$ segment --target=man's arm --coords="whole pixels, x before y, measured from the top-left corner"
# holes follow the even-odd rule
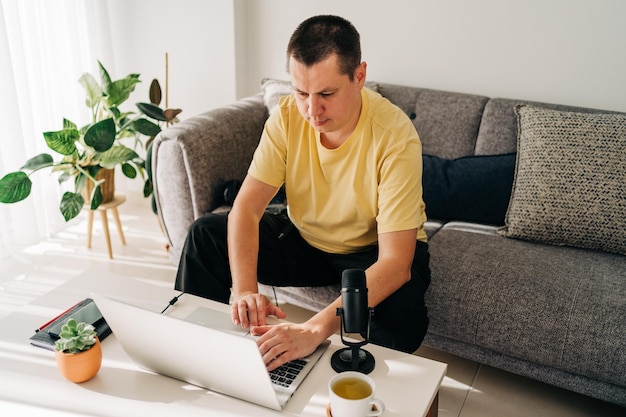
[[[231,307],[231,316],[235,324],[241,324],[244,328],[253,325],[264,325],[266,315],[275,315],[282,318],[285,314],[277,307],[272,305],[267,298],[258,293],[258,284],[257,271],[259,244],[259,224],[266,208],[278,189],[262,182],[248,175],[244,180],[229,214],[227,237],[230,267],[232,278],[233,303]]]
[[[368,291],[368,305],[374,307],[384,300],[410,280],[411,276],[410,270],[413,260],[416,243],[416,229],[379,234],[379,253],[377,261],[366,270],[366,275]],[[325,335],[324,339],[339,330],[339,320],[336,316],[336,310],[343,303],[340,296],[336,300],[309,320],[312,326]]]
[[[335,310],[343,304],[340,296],[335,301],[304,323],[295,325],[262,326],[253,328],[253,333],[262,336],[258,341],[259,348],[269,371],[289,361],[308,355],[323,341],[339,330],[340,323]],[[379,255],[377,261],[366,270],[366,274],[368,290],[368,305],[374,307],[410,280],[411,274],[410,270],[413,260],[416,243],[417,229],[379,234]]]
[[[417,228],[404,231],[384,233],[378,235],[379,254],[377,261],[368,268],[366,272],[368,291],[369,306],[375,306],[401,287],[411,279],[411,267],[413,260],[415,251],[417,234]]]

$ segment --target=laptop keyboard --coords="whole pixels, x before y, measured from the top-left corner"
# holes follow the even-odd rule
[[[307,361],[303,359],[296,359],[280,366],[280,367],[273,370],[269,372],[272,382],[277,385],[288,388],[292,384],[296,377],[307,363]]]

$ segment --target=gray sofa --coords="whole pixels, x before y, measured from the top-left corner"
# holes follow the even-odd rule
[[[414,122],[423,143],[424,163],[424,197],[427,207],[432,282],[426,295],[431,325],[424,343],[437,349],[610,402],[626,406],[626,132],[626,114],[494,98],[382,83],[368,85],[403,109]],[[172,263],[177,263],[188,228],[195,218],[224,205],[223,186],[230,179],[243,179],[272,104],[289,86],[268,80],[261,93],[190,118],[163,131],[153,143],[153,172],[157,207],[169,242]],[[317,310],[339,295],[339,287],[277,289],[279,300]]]

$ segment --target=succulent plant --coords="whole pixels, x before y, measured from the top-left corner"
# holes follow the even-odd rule
[[[60,337],[55,343],[55,351],[61,351],[65,353],[76,353],[90,349],[96,342],[96,338],[97,334],[94,327],[90,324],[83,322],[78,323],[74,318],[69,318],[67,322],[62,327],[59,337]]]

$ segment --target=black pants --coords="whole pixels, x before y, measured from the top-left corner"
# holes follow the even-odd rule
[[[260,241],[258,261],[258,279],[260,283],[275,286],[322,286],[341,283],[342,271],[349,268],[366,269],[378,259],[378,247],[361,252],[345,255],[327,253],[310,246],[301,236],[285,215],[265,213],[260,223]],[[175,285],[175,289],[228,304],[232,284],[226,243],[227,215],[207,214],[197,219],[190,228],[182,253]],[[428,325],[427,309],[424,302],[424,294],[430,282],[428,244],[418,241],[411,269],[411,280],[375,307],[370,330],[370,341],[379,345],[411,353],[419,347],[426,333]]]

